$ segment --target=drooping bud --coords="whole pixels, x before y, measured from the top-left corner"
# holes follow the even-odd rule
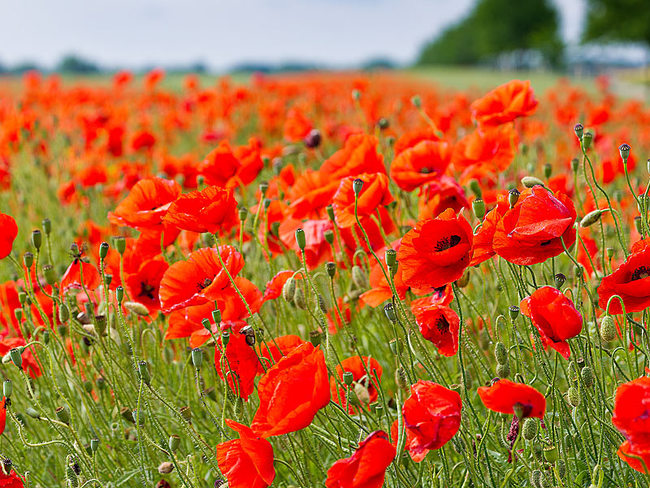
[[[505,363],[501,364],[497,364],[496,369],[496,375],[500,378],[506,378],[511,375],[510,374],[510,368],[509,363]]]
[[[353,283],[359,288],[364,290],[369,288],[369,284],[368,279],[365,273],[361,267],[355,264],[352,269],[351,274]]]
[[[22,348],[12,348],[9,352],[10,358],[13,363],[18,369],[22,370]]]
[[[307,310],[307,303],[306,299],[305,294],[302,288],[297,288],[295,292],[294,299],[294,304],[299,308],[303,310]]]
[[[132,301],[124,302],[124,307],[129,311],[137,315],[142,316],[148,316],[149,312],[148,308],[143,304],[138,302]]]
[[[169,449],[171,452],[175,452],[178,448],[180,443],[180,438],[179,436],[174,434],[175,435],[171,435],[168,441],[168,445]]]
[[[531,188],[535,186],[544,186],[544,185],[543,181],[536,177],[532,176],[526,176],[521,179],[521,181],[522,185],[527,188]]]
[[[601,217],[605,210],[597,209],[590,212],[583,217],[580,222],[580,226],[584,228],[588,227],[599,221]]]

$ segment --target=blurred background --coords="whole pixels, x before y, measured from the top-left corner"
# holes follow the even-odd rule
[[[98,76],[124,69],[141,72],[160,67],[170,74],[191,72],[209,75],[265,73],[312,70],[403,70],[463,88],[469,84],[490,85],[524,71],[551,83],[557,75],[587,78],[608,73],[621,90],[641,96],[647,83],[650,54],[650,0],[185,0],[96,0],[20,1],[0,0],[0,75],[13,76],[33,69],[70,75]]]

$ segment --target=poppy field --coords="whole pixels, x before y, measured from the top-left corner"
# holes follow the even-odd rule
[[[527,81],[513,80],[490,91],[455,90],[398,74],[315,74],[256,76],[241,85],[225,78],[209,86],[189,75],[179,90],[163,87],[164,71],[153,70],[140,80],[123,71],[104,83],[63,82],[55,76],[28,73],[19,84],[0,84],[0,350],[3,393],[0,405],[0,488],[37,487],[333,488],[426,487],[645,487],[650,485],[650,212],[650,110],[642,102],[616,97],[603,77],[593,93],[564,81],[540,93]]]

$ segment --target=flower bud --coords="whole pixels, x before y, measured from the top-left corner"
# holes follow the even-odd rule
[[[584,228],[588,227],[599,221],[604,210],[597,209],[597,210],[592,211],[587,214],[582,218],[580,222],[580,226]]]
[[[10,398],[13,390],[13,386],[11,380],[7,379],[6,379],[3,384],[3,396],[7,398]]]
[[[497,364],[496,369],[496,375],[500,378],[506,378],[511,375],[510,374],[510,368],[509,363],[505,363],[501,364]]]
[[[567,397],[570,405],[574,407],[578,407],[580,404],[580,394],[579,389],[573,386],[572,386],[568,389],[567,393]]]
[[[353,182],[353,190],[356,196],[358,196],[363,188],[364,182],[361,178],[356,178]]]
[[[524,438],[529,441],[533,440],[537,434],[538,428],[538,424],[536,419],[532,418],[527,418],[524,422],[522,429],[522,434]]]
[[[595,379],[593,371],[591,367],[587,366],[586,366],[581,370],[580,374],[583,385],[587,388],[589,388],[593,387]]]
[[[584,132],[584,127],[581,123],[577,123],[574,127],[574,131],[576,135],[579,140],[583,140],[582,139]]]
[[[558,290],[559,289],[563,286],[566,281],[566,277],[563,273],[558,273],[554,276],[554,280],[555,286]]]
[[[117,301],[120,306],[122,302],[124,297],[124,290],[122,286],[118,286],[115,291]]]
[[[495,344],[494,355],[495,353],[495,358],[498,364],[507,364],[508,362],[508,356],[506,348],[502,342],[498,342]]]
[[[619,146],[619,151],[621,158],[624,163],[627,163],[629,156],[631,148],[630,144],[624,143]]]
[[[148,316],[149,312],[148,308],[143,304],[138,302],[130,301],[126,301],[128,302],[124,302],[124,307],[129,311],[137,315],[142,316]]]
[[[37,420],[41,418],[39,412],[32,407],[28,407],[25,411],[26,414],[32,418],[37,419]]]
[[[31,269],[32,266],[34,261],[34,255],[30,252],[25,252],[23,259],[24,264],[27,269]]]
[[[42,235],[40,230],[36,229],[32,232],[31,238],[32,244],[35,249],[38,250],[41,248],[42,242]]]
[[[69,410],[67,406],[60,406],[62,407],[58,407],[55,411],[56,416],[59,421],[67,425],[69,425],[70,419],[70,414]]]
[[[544,186],[544,185],[543,181],[536,177],[532,176],[526,176],[521,179],[521,181],[522,185],[527,188],[531,188],[535,186]]]
[[[485,215],[486,211],[486,209],[485,202],[481,199],[475,199],[472,203],[472,209],[474,214],[478,220],[482,220]]]
[[[174,468],[174,464],[171,462],[162,462],[158,467],[158,472],[161,474],[168,474],[172,472]]]
[[[600,333],[601,339],[606,342],[613,341],[617,335],[617,331],[615,323],[613,318],[609,315],[605,315],[601,320]]]
[[[304,250],[306,246],[306,239],[304,230],[302,228],[298,228],[295,232],[295,236],[297,244],[301,251],[305,251]]]
[[[544,175],[546,179],[550,178],[552,174],[552,165],[549,163],[545,163],[544,167],[543,168]]]
[[[519,198],[520,192],[515,188],[510,190],[508,196],[508,201],[511,209],[512,208],[516,205],[516,204]]]
[[[406,370],[401,366],[396,369],[395,374],[395,378],[396,384],[399,388],[403,389],[407,389],[409,387],[408,378],[407,380]]]
[[[146,361],[142,360],[138,362],[138,370],[139,376],[145,385],[149,386],[151,382],[151,376],[149,368],[149,364]]]
[[[343,374],[343,380],[345,384],[346,385],[350,386],[353,382],[353,373],[349,371],[345,371]]]
[[[323,314],[327,314],[328,311],[324,296],[322,294],[318,294],[317,298],[318,304],[319,307]]]
[[[369,288],[369,284],[368,279],[365,273],[361,267],[355,264],[352,269],[351,274],[353,283],[360,289],[364,290]]]
[[[43,230],[47,236],[49,236],[51,232],[52,227],[51,222],[49,218],[46,218],[42,220],[42,224]]]
[[[195,368],[198,370],[200,369],[202,364],[203,358],[203,353],[201,349],[199,348],[193,348],[191,354],[192,362]]]
[[[22,370],[22,348],[12,348],[9,352],[10,358],[13,363],[18,369]]]
[[[294,304],[299,308],[303,310],[307,310],[307,303],[306,299],[305,294],[302,288],[297,288],[294,297]]]
[[[289,277],[285,283],[282,291],[283,297],[288,303],[292,303],[295,299],[296,291],[296,281],[294,277]]]
[[[318,129],[312,129],[303,139],[305,146],[311,149],[317,148],[321,143],[322,138],[321,133]]]
[[[312,330],[309,335],[309,339],[311,343],[314,347],[318,347],[321,343],[322,339],[322,335],[320,331],[316,330]]]
[[[354,392],[356,396],[360,403],[364,405],[370,403],[370,397],[369,392],[367,387],[361,383],[355,383],[353,389],[354,387]]]

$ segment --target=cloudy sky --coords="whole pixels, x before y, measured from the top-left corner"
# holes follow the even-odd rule
[[[462,18],[472,7],[474,0],[55,0],[0,0],[0,63],[9,64],[29,60],[51,67],[65,54],[72,53],[87,57],[107,66],[173,65],[201,61],[214,69],[224,69],[247,60],[272,63],[290,61],[308,61],[338,66],[352,65],[375,57],[386,57],[404,63],[413,61],[422,45],[447,25]],[[564,37],[570,41],[578,39],[585,0],[553,0],[561,12]]]

